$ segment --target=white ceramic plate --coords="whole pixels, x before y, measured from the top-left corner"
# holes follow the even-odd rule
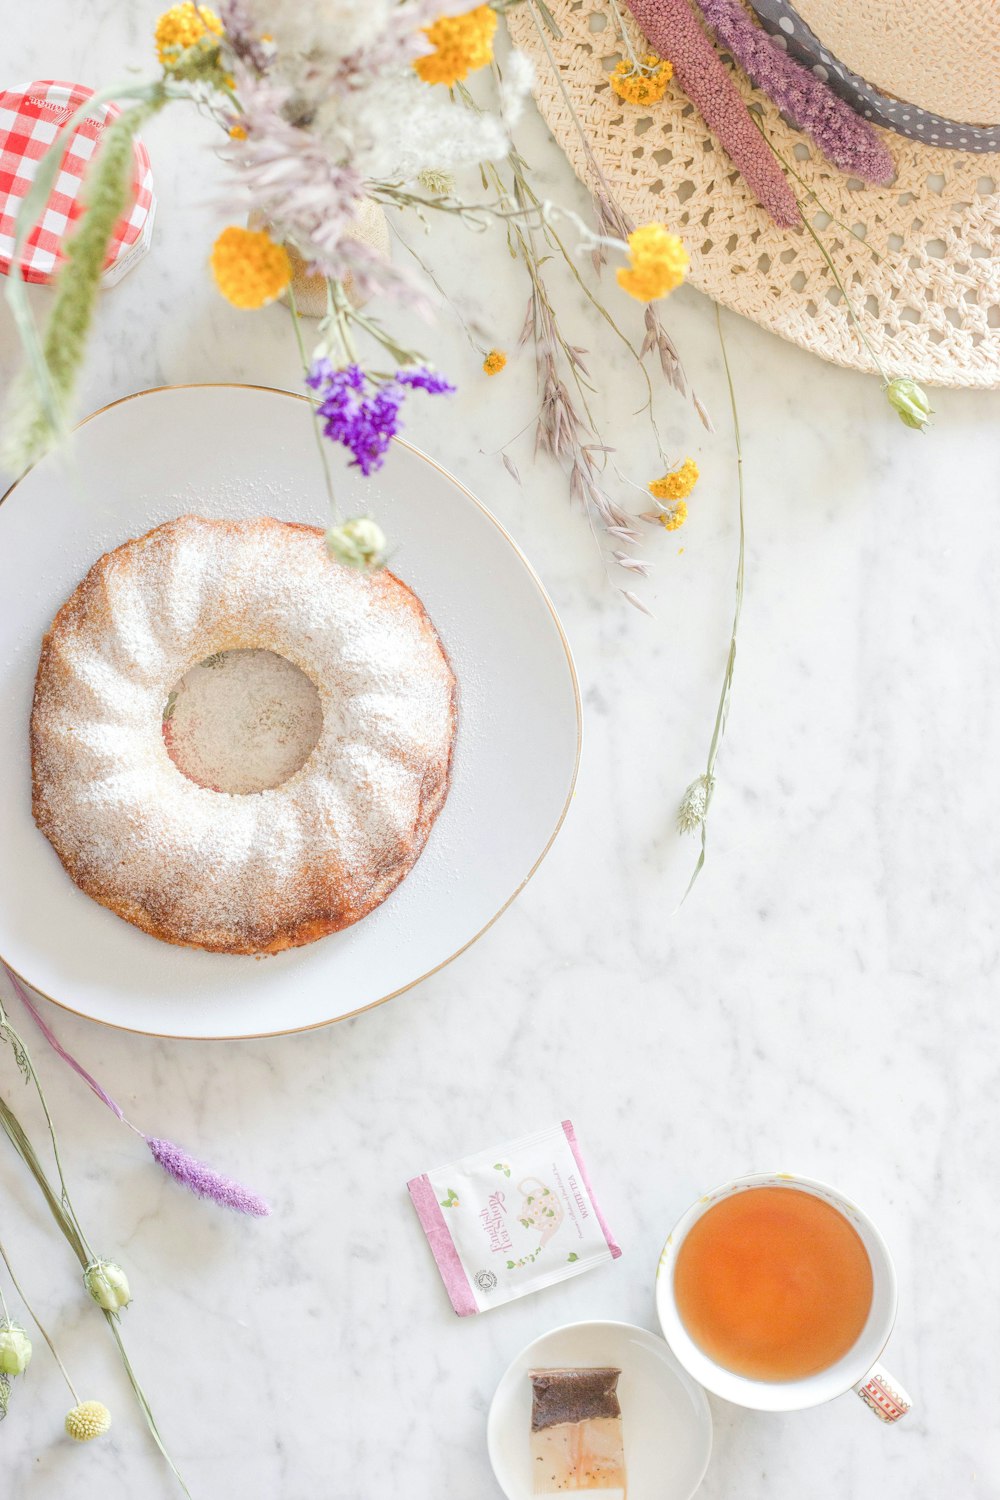
[[[575,781],[581,734],[579,691],[569,649],[552,604],[524,556],[492,515],[446,471],[408,444],[396,442],[380,474],[367,481],[337,461],[337,485],[345,515],[374,512],[392,541],[391,567],[417,591],[438,628],[460,682],[460,719],[450,796],[415,869],[382,906],[357,925],[310,945],[261,960],[175,947],[143,933],[80,893],[31,819],[28,723],[40,640],[59,606],[102,552],[174,516],[245,517],[262,514],[326,525],[328,510],[308,403],[289,393],[239,385],[155,389],[113,404],[82,424],[73,441],[76,480],[49,458],[14,485],[0,509],[0,954],[31,986],[75,1012],[114,1025],[161,1036],[217,1038],[285,1034],[340,1019],[392,997],[453,959],[489,926],[525,885],[562,824]]]
[[[621,1404],[629,1500],[690,1500],[704,1478],[712,1448],[712,1419],[705,1392],[679,1365],[663,1339],[642,1328],[620,1322],[581,1322],[554,1329],[523,1349],[502,1377],[490,1407],[487,1435],[490,1460],[497,1479],[508,1500],[534,1500],[529,1443],[531,1408],[530,1370],[538,1368],[616,1366],[622,1371],[617,1390]]]

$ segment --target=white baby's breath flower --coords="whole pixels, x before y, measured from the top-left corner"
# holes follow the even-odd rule
[[[250,9],[261,31],[270,34],[279,55],[288,58],[338,59],[371,47],[378,41],[394,8],[394,0],[331,0],[251,0]]]
[[[409,181],[431,163],[438,171],[446,172],[485,160],[500,160],[509,148],[508,134],[498,116],[457,108],[445,91],[426,86],[411,69],[400,77],[362,89],[350,101],[350,120],[346,120],[343,100],[329,100],[317,115],[317,130],[330,148],[349,131],[353,148],[353,161],[364,177],[376,180]]]
[[[509,129],[517,124],[523,114],[525,104],[530,96],[535,77],[534,65],[527,53],[516,50],[511,52],[504,64],[501,93],[501,107],[504,120]]]

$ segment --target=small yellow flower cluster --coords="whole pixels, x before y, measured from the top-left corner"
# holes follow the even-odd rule
[[[613,92],[626,103],[640,105],[652,104],[663,98],[669,81],[673,75],[672,62],[647,52],[641,59],[641,66],[637,69],[630,59],[624,58],[618,63],[610,75],[608,81]]]
[[[691,493],[699,477],[698,464],[691,458],[686,458],[679,468],[649,483],[648,488],[650,494],[661,500],[683,500]]]
[[[678,530],[687,519],[688,511],[686,500],[694,488],[699,478],[698,464],[688,457],[678,468],[649,483],[647,487],[651,495],[659,501],[669,503],[662,508],[658,518],[661,525],[668,531]]]
[[[497,15],[490,5],[483,4],[461,15],[440,17],[422,31],[435,50],[414,60],[413,67],[425,83],[452,86],[472,72],[489,64],[493,56],[493,40],[497,24]]]
[[[507,357],[501,350],[491,349],[485,357],[482,368],[487,376],[493,376],[499,373],[506,367]]]
[[[86,1401],[74,1407],[67,1415],[65,1421],[65,1429],[68,1435],[77,1442],[87,1442],[105,1434],[111,1428],[111,1415],[108,1409],[103,1403],[95,1401]]]
[[[230,138],[238,141],[242,141],[248,139],[248,133],[245,127],[238,122],[231,125],[228,130],[228,134]]]
[[[680,238],[669,232],[663,224],[652,223],[639,227],[628,236],[630,266],[619,268],[617,272],[618,284],[638,301],[648,302],[666,295],[683,282],[689,265],[689,256]]]
[[[158,59],[165,67],[176,61],[180,52],[196,44],[210,32],[218,36],[222,35],[222,24],[218,16],[208,7],[194,4],[192,0],[185,0],[179,4],[175,5],[160,16],[155,29],[155,40]]]
[[[211,269],[219,289],[229,302],[239,308],[256,309],[274,300],[290,282],[292,275],[291,261],[285,248],[272,240],[266,231],[253,231],[237,226],[228,226],[218,237],[213,247],[211,258]]]

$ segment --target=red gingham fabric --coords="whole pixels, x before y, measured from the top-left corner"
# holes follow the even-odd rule
[[[0,273],[9,274],[12,262],[17,212],[37,169],[37,164],[70,115],[94,93],[83,85],[43,79],[30,84],[27,89],[0,92]],[[62,257],[60,248],[68,227],[80,215],[79,189],[102,129],[122,113],[116,105],[107,103],[80,124],[68,146],[45,211],[25,242],[20,262],[25,281],[43,283],[51,281]],[[109,267],[139,239],[153,203],[152,172],[144,145],[136,138],[132,206],[117,226],[106,263]]]

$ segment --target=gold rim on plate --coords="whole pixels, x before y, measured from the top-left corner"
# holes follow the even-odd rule
[[[512,893],[482,928],[440,963],[400,987],[352,1011],[302,1026],[272,1031],[196,1037],[145,1030],[112,1022],[76,1009],[71,1004],[40,989],[0,953],[0,960],[21,982],[68,1013],[117,1031],[160,1039],[195,1042],[260,1040],[301,1034],[349,1020],[386,1003],[432,977],[460,957],[488,931],[519,896],[545,859],[564,823],[575,789],[581,759],[583,723],[580,687],[569,643],[555,608],[539,576],[519,545],[498,519],[461,481],[419,448],[399,437],[392,441],[429,465],[459,490],[487,518],[515,552],[549,612],[563,648],[572,683],[576,721],[576,745],[573,769],[564,805],[554,827],[538,857]],[[113,408],[148,395],[177,390],[222,389],[253,390],[281,396],[312,405],[309,396],[269,386],[240,382],[186,382],[143,389],[115,400],[89,414],[74,426],[74,432]],[[11,484],[0,500],[1,506],[36,466],[32,465]]]

